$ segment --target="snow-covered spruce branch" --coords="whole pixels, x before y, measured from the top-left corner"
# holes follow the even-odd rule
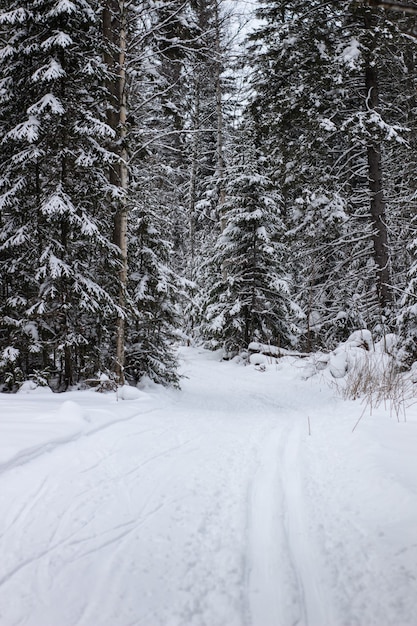
[[[132,154],[132,158],[133,158],[145,150],[151,145],[160,140],[169,137],[176,136],[193,135],[193,134],[197,135],[201,133],[213,133],[213,128],[208,129],[188,129],[168,131],[162,133],[158,130],[154,130],[155,136],[139,146]],[[173,151],[177,151],[175,147],[164,144],[164,147]],[[147,133],[153,132],[151,130],[147,129]]]
[[[381,8],[386,9],[390,11],[397,11],[402,12],[406,14],[413,15],[417,15],[417,7],[405,2],[393,2],[389,0],[358,0],[354,3],[360,6],[367,6],[377,8]]]

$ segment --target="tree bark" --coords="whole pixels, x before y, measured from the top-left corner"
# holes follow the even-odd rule
[[[383,310],[392,300],[389,251],[383,184],[381,150],[381,142],[377,139],[371,139],[367,147],[367,152],[370,198],[370,213],[374,232],[373,236],[374,258],[377,268],[377,289],[379,305]],[[368,111],[378,111],[379,105],[379,88],[377,68],[371,51],[366,55],[365,70],[366,102]],[[369,30],[372,26],[372,15],[368,13],[365,16],[365,28]]]
[[[217,126],[216,130],[217,158],[217,169],[216,174],[218,189],[218,206],[221,232],[223,232],[226,226],[226,222],[223,207],[226,198],[225,187],[224,132],[223,107],[223,97],[221,80],[222,68],[221,31],[220,26],[219,1],[215,0],[214,4],[215,20],[215,50],[216,56],[215,71],[216,93],[216,108]]]
[[[126,124],[127,114],[126,69],[127,38],[126,33],[126,11],[125,0],[106,0],[103,10],[103,31],[107,48],[104,57],[109,73],[107,84],[110,100],[107,112],[107,119],[109,124],[115,132],[113,150],[119,157],[116,163],[111,166],[109,176],[111,184],[120,188],[120,195],[114,217],[114,243],[120,248],[119,293],[118,298],[119,312],[116,322],[116,340],[115,373],[120,383],[124,384],[125,342],[125,315],[128,267],[127,232],[127,221],[128,217],[127,196],[129,182],[128,167],[128,156],[126,143],[127,137],[127,128]]]

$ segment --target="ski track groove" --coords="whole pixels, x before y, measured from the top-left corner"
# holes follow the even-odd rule
[[[146,415],[156,411],[161,410],[161,406],[144,411],[138,407],[131,415],[120,417],[119,418],[92,428],[86,431],[81,430],[77,432],[57,438],[51,441],[28,448],[21,451],[8,460],[0,463],[0,476],[7,472],[30,463],[38,458],[55,451],[66,445],[74,443],[81,439],[91,437],[105,430],[123,423],[129,422],[140,416]]]
[[[27,516],[33,509],[40,500],[42,495],[45,493],[45,487],[47,483],[48,479],[46,478],[41,481],[41,484],[37,486],[36,490],[30,495],[29,499],[25,501],[19,509],[14,513],[13,517],[6,527],[0,535],[1,540],[13,526]]]
[[[283,493],[284,529],[292,568],[296,582],[297,594],[299,599],[298,603],[300,614],[295,623],[301,626],[323,626],[334,623],[323,610],[328,602],[317,578],[317,567],[312,550],[314,545],[308,526],[308,512],[303,504],[306,500],[302,487],[297,459],[299,459],[300,423],[288,433],[283,443],[282,441],[280,455],[282,462],[281,484]]]
[[[0,589],[8,608],[0,608],[0,626],[93,626],[265,626],[361,626],[392,625],[395,611],[404,616],[401,626],[416,626],[411,617],[415,606],[406,592],[390,590],[407,578],[410,588],[416,581],[412,562],[415,540],[394,553],[405,558],[386,573],[376,548],[378,537],[367,536],[367,526],[342,490],[352,482],[342,480],[351,448],[331,449],[331,435],[322,427],[318,389],[283,377],[276,395],[274,386],[263,388],[262,372],[242,384],[231,364],[221,365],[211,361],[182,395],[172,395],[147,410],[132,404],[128,414],[95,427],[66,440],[35,447],[0,467],[0,479],[21,481],[22,491],[14,502],[12,488],[6,492],[12,504],[0,538],[2,552],[10,545],[15,547],[0,566],[8,570],[0,574]],[[51,598],[64,606],[69,592],[73,594],[75,603],[58,624],[53,611],[42,621],[42,612],[51,609]],[[17,613],[12,598],[15,590],[25,594],[25,581],[31,579],[32,597],[23,596],[27,613]],[[373,598],[370,609],[367,603],[370,583],[376,580],[377,588],[392,595],[390,600]],[[307,436],[307,414],[312,417],[313,437]],[[2,621],[4,609],[16,617]],[[391,610],[385,621],[384,608]],[[412,484],[404,497],[415,490]],[[291,384],[290,396],[284,385]],[[5,473],[20,468],[14,475]]]

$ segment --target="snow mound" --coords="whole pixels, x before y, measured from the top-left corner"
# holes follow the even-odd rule
[[[374,342],[372,337],[372,333],[366,329],[359,329],[361,330],[354,331],[343,345],[351,347],[359,347],[363,348],[367,350],[372,350],[374,346]]]
[[[267,356],[263,354],[258,353],[256,354],[251,354],[249,358],[249,362],[254,365],[268,364],[269,361],[270,363],[271,358],[267,359],[269,358]]]
[[[365,365],[365,362],[371,360],[373,368],[381,370],[386,369],[389,365],[392,353],[395,348],[397,341],[397,336],[394,334],[388,334],[380,340],[375,342],[370,331],[366,329],[362,329],[353,332],[346,341],[341,343],[335,350],[328,354],[320,354],[313,363],[307,363],[303,373],[303,378],[307,378],[322,371],[328,371],[332,378],[340,379],[343,378],[354,369],[359,369]]]
[[[34,381],[30,380],[25,380],[18,391],[18,393],[28,393],[32,392],[38,388],[38,386]]]
[[[330,357],[328,366],[331,374],[334,378],[343,378],[347,372],[349,368],[348,363],[348,356],[346,352],[342,349],[338,350],[335,350]]]
[[[67,400],[62,404],[58,410],[58,415],[61,420],[75,421],[86,422],[90,422],[91,420],[89,416],[81,406],[77,403],[71,400]]]
[[[38,385],[34,380],[28,380],[23,382],[23,383],[17,393],[27,394],[32,393],[42,393],[51,394],[53,393],[50,387],[46,386],[42,386]]]
[[[145,396],[144,392],[134,387],[128,385],[124,385],[118,389],[118,397],[123,400],[135,400],[144,398]]]

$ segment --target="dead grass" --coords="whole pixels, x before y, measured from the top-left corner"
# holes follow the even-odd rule
[[[371,352],[364,354],[362,358],[350,367],[344,381],[344,385],[340,389],[342,397],[347,400],[354,400],[361,399],[364,406],[362,413],[355,425],[352,432],[355,430],[365,413],[372,414],[374,410],[382,406],[389,411],[391,416],[395,416],[398,421],[406,421],[406,409],[417,401],[417,391],[409,373],[401,372],[398,368],[393,358],[386,354],[378,355]]]

